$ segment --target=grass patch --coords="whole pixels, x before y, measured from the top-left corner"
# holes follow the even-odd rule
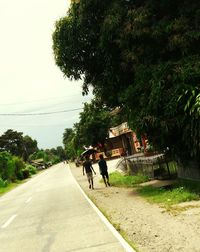
[[[21,180],[16,180],[16,182],[12,183],[8,183],[6,186],[2,187],[0,187],[0,196],[1,196],[6,193],[14,189],[18,186],[28,181],[31,177]],[[43,172],[43,170],[39,171],[37,173]]]
[[[25,182],[27,180],[22,180],[24,181],[18,181],[14,183],[10,183],[5,187],[0,187],[0,196],[1,196],[6,193],[17,187],[19,185]]]
[[[123,187],[132,187],[138,184],[145,182],[149,180],[148,176],[140,175],[135,176],[125,175],[120,174],[122,173],[116,172],[112,172],[114,173],[110,173],[109,176],[110,182],[112,186]]]
[[[199,208],[199,206],[193,205],[182,206],[176,205],[167,205],[169,206],[165,207],[167,212],[171,212],[169,213],[175,216],[176,216],[182,212],[186,211],[190,209]]]
[[[177,204],[182,202],[186,202],[194,200],[200,200],[200,187],[199,183],[195,181],[181,180],[177,180],[177,183],[173,185],[174,186],[170,189],[162,188],[156,188],[152,186],[147,186],[138,188],[138,191],[140,195],[144,197],[149,201],[153,203],[161,203],[166,206],[171,206],[169,205]]]
[[[183,187],[190,191],[191,192],[193,192],[199,195],[200,195],[200,181],[189,180],[183,179],[178,179],[177,182],[176,187]]]

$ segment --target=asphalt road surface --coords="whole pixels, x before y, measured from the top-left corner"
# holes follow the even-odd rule
[[[44,171],[0,198],[0,252],[66,252],[70,251],[91,252],[108,252],[133,251],[112,229],[101,216],[95,208],[87,199],[72,175],[68,166],[63,164],[59,164]]]

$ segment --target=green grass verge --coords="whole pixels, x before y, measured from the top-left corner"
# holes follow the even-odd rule
[[[17,187],[19,185],[25,182],[26,181],[28,180],[21,180],[23,181],[18,181],[14,183],[10,183],[5,187],[0,187],[0,196],[1,196],[6,193]]]
[[[17,180],[16,182],[12,183],[8,183],[8,185],[4,187],[0,187],[0,196],[1,196],[6,193],[10,191],[15,188],[21,184],[22,184],[24,183],[32,177],[39,173],[43,172],[45,170],[40,170],[42,171],[38,171],[34,174],[33,174],[28,178],[21,180]]]
[[[137,190],[141,196],[145,197],[147,200],[153,203],[160,203],[164,205],[165,206],[169,206],[171,205],[194,200],[200,200],[200,186],[198,182],[183,180],[178,180],[176,184],[171,188],[170,189],[162,188],[156,188],[152,186],[139,187]]]
[[[197,181],[178,179],[176,183],[170,188],[156,188],[152,186],[148,186],[140,187],[137,188],[139,195],[145,198],[150,202],[155,203],[159,203],[165,206],[166,207],[183,202],[186,202],[194,200],[200,200],[200,183]],[[149,180],[148,176],[140,175],[134,176],[124,175],[118,172],[114,172],[109,175],[111,185],[113,186],[122,187],[136,187],[141,183],[145,182]]]
[[[133,187],[138,184],[145,182],[149,180],[148,176],[140,175],[134,176],[124,175],[118,172],[112,172],[114,173],[110,173],[109,176],[110,182],[112,186],[123,187]]]
[[[190,180],[182,179],[178,179],[176,187],[177,186],[181,186],[186,188],[190,191],[200,195],[200,182],[198,181]]]

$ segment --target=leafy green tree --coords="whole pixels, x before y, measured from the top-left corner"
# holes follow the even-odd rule
[[[23,169],[24,170],[26,165],[25,164],[25,163],[22,159],[22,158],[15,156],[13,158],[12,156],[13,163],[14,161],[15,168],[15,172],[16,178],[20,180],[24,179],[23,173]]]
[[[46,164],[50,162],[53,164],[55,164],[65,159],[65,152],[63,148],[64,147],[59,146],[55,149],[56,148],[48,149],[44,149],[46,150],[41,149],[34,153],[29,156],[29,160],[33,160],[42,159],[44,164]]]
[[[80,113],[80,119],[79,123],[75,125],[76,130],[76,134],[79,138],[80,144],[88,146],[91,146],[89,145],[95,146],[99,144],[104,144],[105,140],[108,136],[108,130],[110,126],[110,122],[111,122],[109,113],[107,109],[107,108],[102,107],[94,100],[90,103],[85,103],[83,112]]]
[[[29,155],[33,153],[38,150],[37,143],[37,141],[32,139],[31,137],[27,135],[25,136],[24,137],[22,132],[18,132],[11,129],[8,129],[4,134],[0,136],[0,150],[10,152],[12,155],[22,157],[26,162],[27,160]]]
[[[50,149],[46,149],[41,151],[43,152],[41,153],[43,157],[42,157],[45,163],[47,163],[52,162],[50,163],[55,164],[63,160],[62,157],[61,159],[58,152],[56,147],[56,149],[54,148]]]
[[[5,151],[9,152],[13,155],[19,156],[22,157],[25,153],[25,147],[23,139],[23,134],[22,132],[18,132],[11,129],[8,129],[4,134],[0,136],[0,149],[1,151]]]
[[[30,155],[29,159],[32,160],[41,159],[45,160],[43,161],[46,162],[50,161],[50,156],[48,151],[40,150]]]
[[[63,134],[63,144],[65,145],[72,140],[74,136],[74,132],[72,128],[66,128]]]
[[[63,142],[65,150],[67,160],[68,159],[73,159],[78,155],[77,151],[78,153],[79,146],[77,144],[78,137],[76,136],[75,127],[73,128],[75,129],[70,128],[66,128],[63,134]]]
[[[53,148],[49,149],[51,150],[47,149],[44,151],[50,155],[53,155],[51,154],[56,155],[57,155],[57,151],[56,148]]]
[[[57,155],[58,156],[60,161],[67,159],[66,158],[66,154],[64,148],[62,146],[58,146],[56,149]]]
[[[74,158],[82,153],[84,149],[84,146],[96,146],[99,144],[104,145],[105,140],[108,135],[108,130],[110,126],[111,120],[110,114],[108,109],[104,106],[96,99],[89,103],[85,103],[83,111],[79,115],[80,119],[78,123],[74,124],[73,129],[69,128],[65,129],[63,136],[63,142],[65,147],[67,158]]]
[[[182,123],[186,126],[184,132],[183,138],[188,148],[192,157],[200,156],[200,147],[199,149],[200,141],[200,94],[198,88],[195,88],[191,87],[186,90],[184,94],[179,97],[179,100],[181,104],[186,106],[184,108],[185,114],[184,123]]]
[[[170,0],[146,0],[138,1],[112,0],[108,1],[92,0],[73,1],[67,16],[57,21],[55,31],[53,35],[53,46],[56,63],[67,78],[84,79],[83,93],[87,93],[91,85],[95,96],[102,100],[109,107],[122,106],[130,124],[138,133],[146,133],[157,149],[162,149],[168,146],[174,154],[181,158],[192,158],[199,159],[200,149],[200,130],[198,105],[200,90],[200,34],[199,30],[200,24],[200,2],[195,0],[188,1]],[[84,131],[83,125],[78,125],[77,130],[82,135]]]
[[[23,137],[23,139],[25,150],[27,157],[37,151],[38,151],[37,142],[37,141],[32,139],[31,137],[26,135],[26,136]]]
[[[8,180],[12,182],[14,182],[16,180],[15,167],[15,163],[13,159],[11,154],[5,151],[1,152],[0,153],[0,178],[2,178],[4,180]]]
[[[8,182],[8,183],[5,183],[5,186],[10,182],[15,182],[17,178],[18,179],[21,180],[26,178],[29,177],[29,173],[30,172],[26,171],[26,166],[25,162],[21,158],[17,156],[13,156],[9,153],[5,151],[1,152],[0,153],[0,185],[1,183],[1,181]],[[1,185],[0,186],[1,188]]]

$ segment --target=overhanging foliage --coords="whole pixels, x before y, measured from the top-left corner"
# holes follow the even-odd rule
[[[144,132],[148,134],[149,139],[153,142],[157,149],[162,149],[168,146],[174,154],[183,157],[200,158],[200,126],[199,119],[200,67],[200,2],[193,0],[189,1],[185,0],[150,0],[136,1],[114,0],[107,1],[95,0],[81,0],[73,1],[67,16],[57,21],[55,31],[53,35],[53,46],[56,63],[67,77],[77,79],[84,79],[83,92],[87,94],[90,84],[93,88],[94,94],[110,107],[121,105],[129,118],[129,124],[138,132]]]

